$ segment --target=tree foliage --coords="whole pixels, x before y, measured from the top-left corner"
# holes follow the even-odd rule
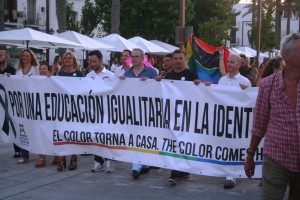
[[[235,0],[226,0],[222,1],[216,0],[203,0],[199,1],[195,0],[195,7],[197,8],[195,16],[191,22],[191,24],[194,28],[194,32],[196,36],[197,36],[204,41],[212,45],[217,46],[226,45],[226,41],[230,39],[229,31],[235,33],[236,30],[235,25],[235,21],[236,17],[239,13],[233,10],[233,5],[238,2]]]
[[[77,20],[76,19],[76,13],[73,9],[74,2],[68,3],[67,1],[66,6],[66,30],[70,30],[74,31],[79,32],[79,24]]]
[[[275,28],[274,19],[272,15],[264,11],[262,11],[261,16],[261,34],[260,47],[261,51],[265,51],[274,49],[276,46],[276,35]],[[254,24],[250,25],[252,26],[251,33],[249,37],[249,41],[252,47],[255,48],[256,48],[257,40],[257,31],[258,27],[257,25],[257,21],[255,21]]]
[[[137,1],[127,0],[122,0],[121,2],[120,17],[120,25],[119,32],[123,37],[128,38],[136,36],[140,36],[149,39],[155,39],[174,44],[175,40],[175,30],[179,23],[180,0],[158,0],[154,1],[150,0],[141,0]],[[234,31],[236,13],[233,9],[233,5],[239,1],[235,0],[200,0],[186,0],[186,25],[189,26],[189,25],[193,26],[194,31],[194,35],[213,45],[225,45],[225,42],[228,38],[228,30],[233,29]],[[80,24],[81,33],[89,35],[95,27],[96,28],[101,23],[101,32],[111,33],[111,12],[112,0],[95,0],[95,5],[88,0],[86,0],[83,8],[82,9],[82,16]]]
[[[146,0],[137,1],[125,0],[121,0],[120,19],[120,33],[124,38],[129,38],[137,35],[149,39],[155,39],[162,40],[166,42],[174,43],[175,29],[179,24],[179,0],[158,0],[154,1]],[[96,27],[97,23],[101,23],[103,30],[104,31],[109,34],[111,30],[111,0],[101,0],[97,1],[92,5],[86,0],[86,4],[82,10],[85,11],[82,16],[81,25],[82,29],[88,29],[83,25],[90,23],[92,27]],[[193,7],[192,0],[186,0],[186,21],[188,22],[192,19],[194,11]],[[94,18],[91,21],[91,16]],[[96,19],[97,17],[97,21],[92,21]]]
[[[100,25],[106,24],[105,20],[107,15],[110,15],[110,0],[95,0],[95,3],[90,2],[90,0],[85,0],[85,3],[82,9],[82,14],[80,24],[80,32],[83,34],[87,35],[92,36],[92,31]],[[102,31],[101,26],[99,31],[103,32]]]

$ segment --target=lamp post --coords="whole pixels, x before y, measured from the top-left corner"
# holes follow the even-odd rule
[[[258,0],[258,10],[257,14],[258,12],[257,21],[258,26],[257,31],[257,46],[256,51],[257,49],[256,63],[259,64],[260,48],[261,32],[261,8],[262,10],[261,4],[261,0]]]
[[[180,0],[180,18],[179,33],[180,49],[182,50],[184,49],[185,33],[185,0]]]
[[[48,34],[50,30],[49,29],[50,25],[49,27],[49,17],[50,19],[49,15],[49,11],[50,7],[49,4],[49,0],[46,0],[46,31]],[[49,64],[49,49],[47,49],[46,52],[46,60]]]

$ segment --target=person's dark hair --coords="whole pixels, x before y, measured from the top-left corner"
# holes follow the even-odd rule
[[[42,65],[46,65],[49,72],[50,70],[51,72],[51,67],[48,62],[44,61],[43,60],[40,64],[40,67]]]
[[[62,56],[58,55],[56,56],[55,56],[54,60],[54,64],[57,64],[58,63],[58,59]]]
[[[264,78],[274,73],[274,69],[278,69],[280,66],[283,60],[281,57],[277,57],[273,58],[266,63],[268,64],[266,64],[262,73],[261,78]]]
[[[89,56],[93,56],[96,55],[99,60],[102,60],[103,57],[101,52],[98,50],[94,50],[90,52],[89,55]]]
[[[240,57],[246,59],[247,59],[247,58],[245,54],[239,54]]]
[[[166,57],[172,58],[172,53],[170,53],[166,55],[164,56]]]
[[[184,52],[182,50],[178,49],[176,49],[172,54],[172,55],[180,53],[184,54]]]
[[[130,50],[126,49],[122,51],[124,52],[128,52],[131,57],[131,53],[132,53]]]

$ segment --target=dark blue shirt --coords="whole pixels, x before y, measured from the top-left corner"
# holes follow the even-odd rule
[[[144,69],[139,73],[141,74],[138,74],[138,76],[135,75],[133,71],[133,67],[132,67],[127,71],[125,72],[124,76],[128,77],[129,78],[139,78],[146,77],[152,79],[156,78],[157,76],[157,72],[152,68],[148,67],[144,65]]]

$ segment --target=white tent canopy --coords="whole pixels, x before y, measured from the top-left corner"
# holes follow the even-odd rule
[[[249,55],[251,55],[247,57],[255,57],[257,55],[257,51],[256,50],[249,47],[237,47],[235,48],[241,51],[245,53],[243,54]]]
[[[80,44],[52,35],[38,31],[35,30],[30,28],[22,28],[24,29],[19,29],[7,31],[4,31],[0,32],[0,44],[5,44],[9,45],[26,47],[26,48],[30,47],[34,47],[57,48],[78,48],[82,47]]]
[[[100,49],[103,50],[112,50],[116,48],[112,46],[104,43],[97,40],[81,34],[74,31],[68,31],[55,35],[57,36],[64,39],[81,44],[84,47],[79,49],[90,50]]]
[[[163,49],[167,49],[171,53],[176,50],[180,48],[175,46],[174,46],[164,42],[157,40],[151,40],[149,41],[159,46],[165,48]]]
[[[171,52],[166,49],[159,46],[141,37],[137,36],[134,37],[129,39],[128,40],[141,47],[145,50],[145,53],[159,54],[164,55]]]
[[[230,50],[236,54],[245,54],[247,58],[248,57],[255,57],[251,54],[249,54],[236,48],[232,47],[229,49],[232,49]]]
[[[139,48],[144,49],[142,48],[128,40],[117,34],[111,34],[102,38],[97,38],[96,40],[113,46],[117,49],[111,50],[117,52],[121,52],[126,49],[130,50],[131,51],[135,48]]]

